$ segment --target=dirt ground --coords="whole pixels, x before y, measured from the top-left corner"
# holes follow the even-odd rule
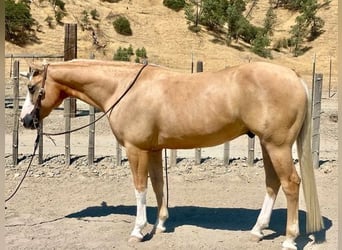
[[[230,166],[223,166],[221,157],[222,149],[217,147],[204,149],[203,162],[199,165],[194,164],[193,154],[180,150],[177,166],[169,168],[169,219],[166,224],[167,230],[164,234],[150,235],[156,216],[156,203],[152,189],[149,188],[147,200],[148,225],[145,230],[145,241],[137,244],[132,244],[127,241],[134,224],[136,207],[132,179],[127,161],[123,160],[123,166],[115,166],[115,142],[104,120],[97,125],[96,136],[96,156],[94,165],[87,166],[87,130],[72,136],[72,165],[65,165],[63,138],[56,138],[56,147],[48,139],[44,138],[44,163],[39,165],[36,158],[20,190],[6,205],[5,216],[6,244],[8,249],[185,249],[280,249],[285,233],[286,204],[284,195],[280,191],[274,210],[269,228],[265,233],[265,239],[258,243],[251,241],[249,231],[254,224],[260,210],[265,192],[264,175],[261,158],[257,150],[257,159],[254,167],[246,167],[247,145],[244,137],[232,142],[231,161]],[[301,235],[297,241],[298,249],[337,249],[338,225],[337,174],[337,95],[327,99],[327,93],[323,93],[321,121],[321,135],[320,168],[315,170],[318,193],[326,230],[315,237],[326,240],[321,244],[313,244],[312,237],[305,234],[305,204],[301,193],[299,214]],[[19,150],[20,163],[15,167],[12,163],[12,130],[13,111],[9,105],[6,109],[6,135],[5,198],[13,191],[26,170],[36,133],[19,128],[20,136]],[[44,131],[64,130],[63,110],[55,110],[44,123]],[[80,114],[73,121],[73,127],[86,123],[88,118]]]

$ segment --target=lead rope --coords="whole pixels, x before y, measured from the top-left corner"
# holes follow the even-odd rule
[[[168,209],[169,199],[169,192],[168,177],[167,159],[167,149],[164,149],[165,166],[165,171],[166,187],[166,206]]]
[[[29,164],[21,180],[14,191],[13,192],[5,201],[6,202],[13,198],[15,194],[16,194],[23,182],[26,177],[27,174],[32,164],[33,159],[35,155],[36,151],[37,150],[40,138],[40,129],[37,129],[37,136],[34,145],[34,149],[32,154],[31,157]]]

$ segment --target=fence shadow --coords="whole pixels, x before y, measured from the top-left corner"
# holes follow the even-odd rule
[[[254,225],[259,214],[260,210],[258,209],[236,208],[217,208],[207,207],[185,206],[169,207],[169,218],[166,223],[167,232],[174,232],[176,228],[185,225],[191,225],[204,228],[216,230],[249,231]],[[64,216],[67,218],[76,218],[78,219],[86,217],[102,217],[114,214],[136,216],[136,206],[130,205],[109,206],[104,202],[99,206],[89,207],[77,212]],[[285,234],[286,217],[287,211],[286,209],[274,209],[269,227],[270,230],[274,231],[272,234],[266,235],[264,239],[271,240]],[[313,241],[307,236],[305,228],[306,212],[301,210],[299,211],[300,231],[300,235],[297,239],[297,245],[298,249],[302,249],[308,242]],[[317,242],[321,242],[325,241],[325,233],[332,226],[332,222],[328,217],[323,217],[325,228],[323,231],[315,234],[315,238]],[[149,224],[154,224],[157,216],[157,209],[154,207],[147,207],[147,217]]]

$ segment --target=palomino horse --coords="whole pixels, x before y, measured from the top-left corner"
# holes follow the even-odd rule
[[[158,207],[158,216],[155,226],[155,232],[165,231],[164,223],[169,216],[163,190],[162,149],[187,149],[217,145],[245,134],[254,134],[260,138],[266,179],[266,195],[256,223],[250,232],[260,240],[263,238],[263,229],[268,227],[272,210],[281,185],[287,200],[287,212],[286,238],[283,244],[283,249],[296,249],[295,239],[299,234],[298,209],[300,183],[302,178],[303,187],[307,210],[307,232],[315,232],[324,228],[320,212],[311,157],[311,118],[309,97],[306,85],[294,71],[281,66],[260,62],[231,67],[219,71],[194,74],[177,73],[161,66],[90,60],[74,60],[67,62],[55,63],[33,68],[28,86],[28,94],[21,113],[21,118],[25,127],[35,128],[36,121],[44,118],[68,96],[73,96],[90,104],[105,112],[110,110],[107,115],[112,131],[119,142],[125,147],[133,176],[137,206],[136,221],[130,239],[143,240],[142,230],[147,223],[146,214],[146,194],[149,175],[155,193]],[[291,149],[296,140],[297,144],[301,173],[301,179],[294,166]]]

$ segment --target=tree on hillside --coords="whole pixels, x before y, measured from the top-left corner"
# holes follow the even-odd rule
[[[264,29],[266,34],[272,36],[273,34],[274,26],[276,23],[276,18],[277,18],[275,13],[273,9],[273,7],[270,7],[267,12],[266,15],[266,17],[264,21]]]
[[[207,27],[211,30],[216,30],[223,26],[225,22],[225,11],[227,7],[228,2],[225,0],[204,0],[202,6],[200,20],[201,24],[202,24]]]
[[[270,36],[272,36],[275,23],[276,23],[276,15],[272,7],[270,7],[267,12],[264,21],[264,27],[262,28],[257,29],[257,33],[251,43],[251,49],[254,53],[260,55],[258,56],[272,58],[271,51],[269,48],[271,41]]]
[[[320,8],[320,6],[317,2],[317,0],[306,0],[304,5],[303,5],[301,10],[303,18],[306,20],[306,26],[308,27],[309,31],[309,40],[313,40],[319,36],[323,31],[322,29],[324,25],[324,20],[317,16],[317,13]]]
[[[191,0],[185,4],[184,8],[185,16],[187,20],[187,24],[189,25],[189,29],[195,32],[196,32],[200,31],[200,27],[198,26],[200,22],[199,20],[201,15],[201,12],[202,0]]]
[[[49,0],[49,1],[54,7],[58,7],[63,11],[65,11],[65,3],[61,0]]]
[[[244,18],[243,13],[246,9],[246,5],[244,1],[242,0],[229,0],[225,15],[228,27],[228,32],[227,36],[229,44],[232,39],[238,39],[239,35],[246,26],[246,22],[249,22]]]
[[[263,32],[258,32],[255,39],[251,42],[251,50],[256,54],[262,57],[268,58],[272,58],[272,56],[269,48],[267,47],[269,46],[271,41],[270,40],[267,34]]]
[[[55,15],[56,22],[59,24],[62,24],[62,20],[64,16],[65,17],[67,13],[65,9],[65,3],[61,0],[49,0],[53,8]]]
[[[293,26],[292,27],[290,32],[292,35],[290,41],[291,39],[291,43],[294,47],[294,48],[293,52],[294,56],[298,56],[302,54],[303,54],[303,46],[304,40],[308,33],[307,27],[306,26],[305,19],[303,15],[301,15],[296,18],[296,24]]]
[[[291,39],[294,46],[293,55],[298,56],[304,53],[303,42],[304,44],[305,39],[313,40],[319,36],[323,32],[324,20],[317,16],[317,12],[322,5],[318,5],[317,0],[306,0],[302,2],[300,15],[296,17],[295,25],[291,27],[290,33],[292,34]]]
[[[20,45],[24,45],[29,42],[37,40],[37,38],[33,29],[34,25],[36,25],[36,21],[32,17],[29,5],[24,1],[5,0],[5,40]]]

